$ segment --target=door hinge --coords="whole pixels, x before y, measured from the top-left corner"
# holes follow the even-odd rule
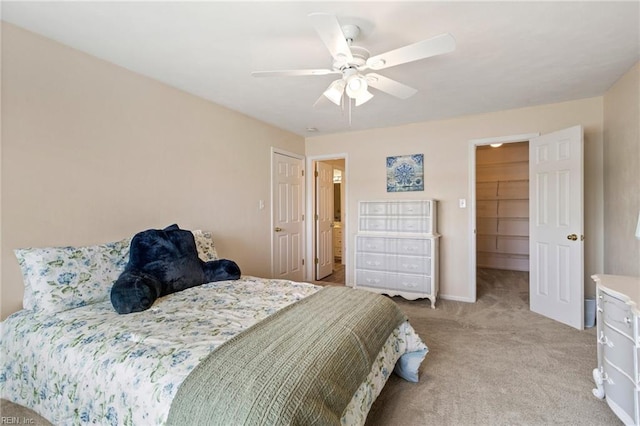
[[[318,171],[315,171],[314,174],[315,177],[318,177],[319,175]]]
[[[317,258],[315,258],[315,264],[317,265],[319,263],[319,259]]]
[[[316,213],[315,218],[316,221],[319,220],[319,215],[317,214]]]
[[[305,216],[303,213],[301,216],[301,220],[304,221],[305,220]]]
[[[301,170],[301,176],[304,177],[305,173],[305,171],[303,170]]]
[[[302,266],[306,265],[305,264],[305,261],[303,257],[302,262]]]

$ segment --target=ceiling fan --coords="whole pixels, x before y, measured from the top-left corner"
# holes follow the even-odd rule
[[[372,57],[367,49],[352,44],[361,31],[357,25],[340,25],[336,16],[325,13],[312,13],[308,15],[320,37],[333,57],[333,63],[331,69],[315,69],[258,71],[251,73],[255,77],[286,76],[309,76],[338,74],[342,77],[332,82],[322,95],[340,107],[346,92],[347,97],[354,100],[356,107],[372,99],[373,95],[367,88],[372,87],[401,99],[405,99],[415,94],[418,90],[374,72],[362,73],[370,69],[376,71],[414,61],[450,52],[455,49],[455,39],[447,33],[380,54]]]

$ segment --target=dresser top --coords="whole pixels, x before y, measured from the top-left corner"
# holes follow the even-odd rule
[[[638,306],[640,306],[640,277],[627,276],[600,274],[592,276],[596,284],[620,295],[620,296],[628,298]]]

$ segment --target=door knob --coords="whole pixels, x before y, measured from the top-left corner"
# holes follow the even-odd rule
[[[274,230],[275,232],[279,232],[283,231],[283,228],[277,227],[276,226]]]
[[[577,241],[578,237],[576,234],[571,234],[567,236],[567,239],[574,241]]]

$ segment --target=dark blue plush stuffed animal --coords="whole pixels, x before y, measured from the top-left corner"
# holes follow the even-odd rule
[[[121,314],[143,311],[151,307],[157,298],[208,282],[239,279],[241,274],[238,264],[230,260],[222,259],[206,262],[199,259],[193,234],[189,231],[180,229],[176,224],[163,229],[152,229],[137,233],[131,241],[129,261],[123,272],[114,284],[111,291],[111,302],[117,312]]]

